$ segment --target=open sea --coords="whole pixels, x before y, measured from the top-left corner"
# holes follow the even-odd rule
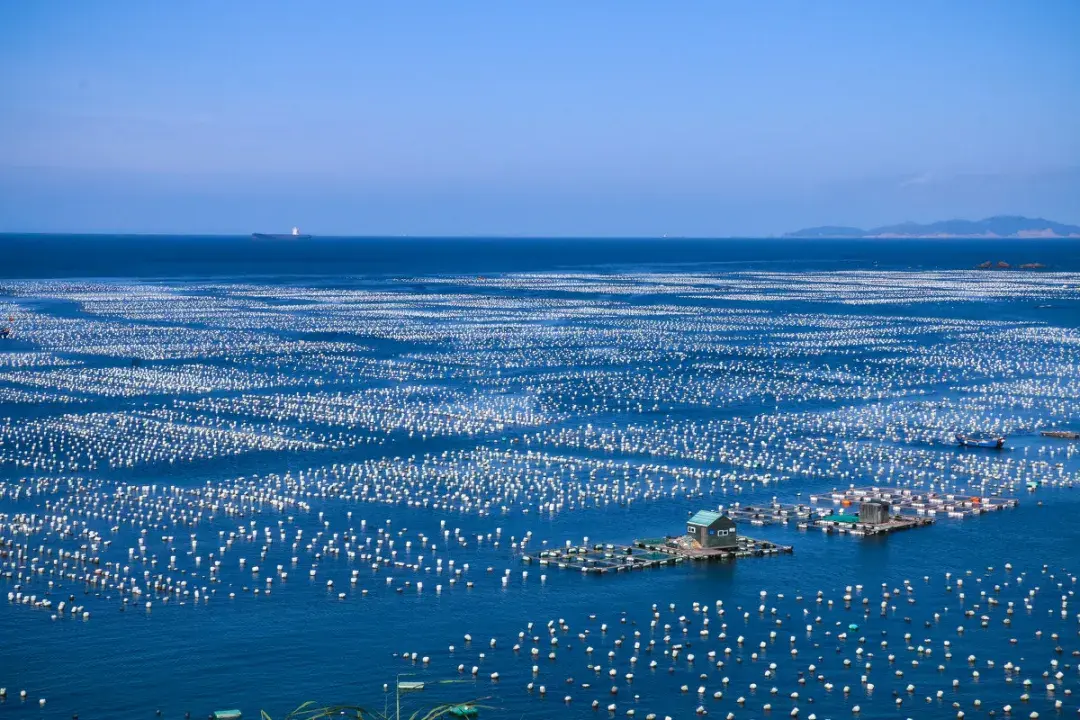
[[[396,718],[396,679],[426,684],[399,697],[403,718],[441,703],[478,702],[480,718],[1016,718],[1076,716],[1080,708],[1080,440],[1043,436],[1043,431],[1080,431],[1080,240],[1062,240],[501,239],[325,238],[292,242],[230,237],[0,235],[0,399],[0,718],[202,718],[226,708],[278,720],[303,703],[359,705]],[[688,517],[701,509],[729,513],[742,535],[793,548],[793,553],[619,571],[622,544],[686,533]],[[858,513],[845,491],[892,492],[893,512],[934,523],[878,537],[832,532],[775,518],[772,504],[817,518]],[[1004,436],[1001,450],[959,447],[956,432]],[[563,553],[568,546],[590,548],[600,572],[584,572]]]

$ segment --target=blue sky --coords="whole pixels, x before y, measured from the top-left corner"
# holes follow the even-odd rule
[[[300,227],[319,234],[766,235],[814,224],[869,224],[1025,213],[1080,223],[1080,44],[1080,2],[1065,0],[750,1],[664,2],[551,0],[544,2],[314,2],[186,0],[182,3],[112,0],[105,2],[0,2],[0,231],[180,232],[239,233]]]

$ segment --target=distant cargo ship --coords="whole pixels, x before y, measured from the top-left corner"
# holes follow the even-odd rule
[[[252,237],[255,239],[309,239],[313,236],[309,234],[301,234],[298,227],[293,227],[291,233],[285,234],[252,233]]]

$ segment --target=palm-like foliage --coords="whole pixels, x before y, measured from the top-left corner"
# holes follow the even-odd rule
[[[370,710],[359,706],[343,705],[321,706],[314,701],[308,701],[285,716],[282,720],[328,720],[332,718],[352,720],[397,720],[393,714]],[[471,701],[463,703],[454,703],[438,705],[429,709],[416,711],[406,720],[436,720],[449,716],[457,708],[468,708],[479,709],[483,707]],[[261,720],[273,720],[267,712],[261,710]]]

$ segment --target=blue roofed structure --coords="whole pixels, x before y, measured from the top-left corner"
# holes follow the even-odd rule
[[[700,510],[693,515],[688,522],[692,524],[707,526],[724,516],[721,513],[704,510]]]
[[[687,535],[694,541],[703,548],[720,548],[735,547],[737,543],[736,527],[734,521],[719,512],[700,510],[687,520]]]

